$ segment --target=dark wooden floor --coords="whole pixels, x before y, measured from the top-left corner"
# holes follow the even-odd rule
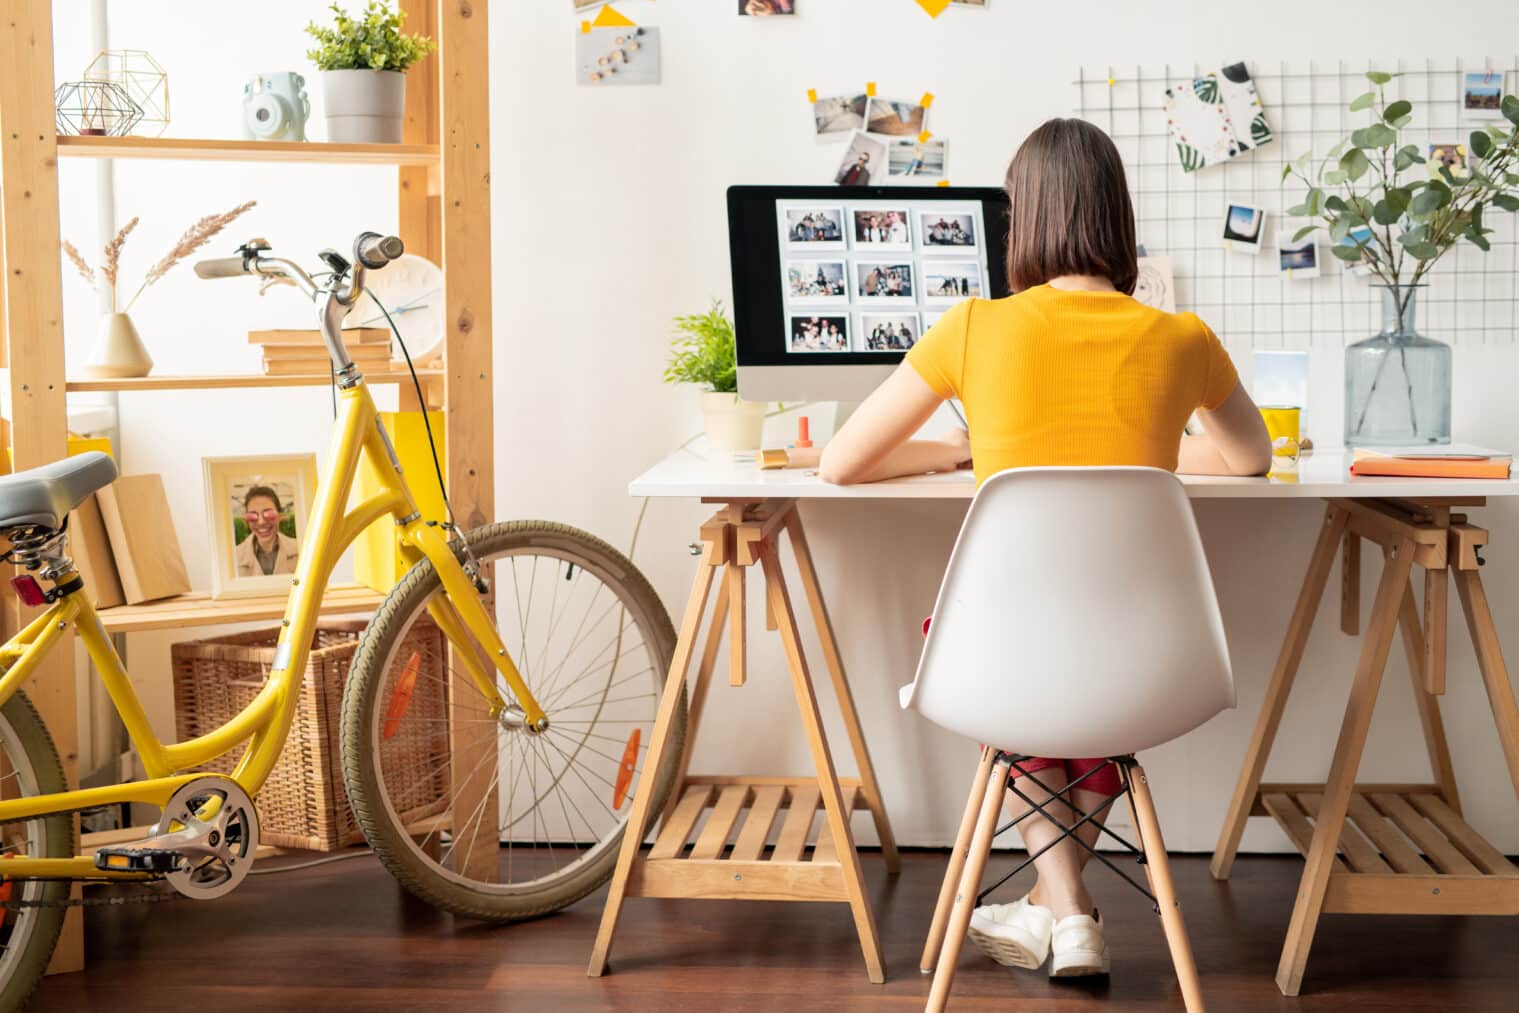
[[[945,861],[944,853],[906,854],[901,877],[887,878],[877,856],[866,856],[865,865],[888,960],[888,984],[869,985],[844,906],[629,900],[608,977],[587,980],[584,972],[604,892],[544,920],[500,928],[454,920],[405,895],[370,856],[284,875],[255,877],[223,900],[97,909],[87,920],[88,971],[46,979],[33,1008],[59,1011],[185,1008],[259,1010],[777,1011],[920,1009],[929,987],[916,965]],[[1213,1011],[1437,1010],[1512,1011],[1519,1001],[1519,918],[1328,917],[1322,922],[1301,998],[1280,997],[1272,978],[1302,863],[1290,857],[1241,858],[1229,884],[1214,883],[1203,856],[1172,860],[1206,992]],[[955,1009],[1127,1011],[1181,1008],[1158,921],[1143,899],[1103,869],[1091,878],[1106,919],[1114,963],[1111,979],[1052,984],[1043,974],[1000,968],[967,945],[955,986]]]

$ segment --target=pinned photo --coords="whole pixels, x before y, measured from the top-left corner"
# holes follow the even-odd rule
[[[889,250],[910,250],[912,246],[908,210],[904,207],[881,209],[871,208],[851,210],[853,244],[856,249]]]
[[[790,335],[788,345],[790,351],[796,353],[827,352],[849,352],[849,317],[845,315],[793,315],[790,319]]]
[[[841,260],[794,260],[788,262],[786,276],[786,295],[789,300],[802,300],[825,304],[848,304],[848,298],[845,262]]]
[[[812,103],[816,136],[819,141],[842,141],[854,131],[863,129],[868,96],[862,93],[857,95],[846,95],[823,97]]]
[[[866,128],[870,133],[887,136],[916,138],[924,131],[926,119],[926,107],[915,103],[870,97],[866,113]]]
[[[1138,260],[1138,276],[1133,296],[1135,300],[1149,307],[1169,313],[1176,313],[1174,277],[1172,262],[1169,256],[1149,256],[1141,255]]]
[[[854,263],[857,297],[861,302],[872,301],[880,302],[915,301],[914,279],[912,265],[904,262],[862,262]]]
[[[978,264],[970,262],[927,261],[922,267],[924,299],[928,301],[941,302],[953,302],[982,295],[980,269]]]
[[[1258,253],[1261,248],[1265,227],[1266,211],[1243,203],[1230,203],[1227,207],[1224,219],[1222,235],[1226,248],[1232,251],[1253,254]]]
[[[917,313],[867,314],[862,315],[861,339],[864,351],[904,351],[912,348],[922,333]]]
[[[883,142],[876,140],[861,132],[856,131],[845,153],[835,177],[835,183],[846,186],[868,186],[874,178],[885,176],[886,147]]]
[[[614,84],[618,85],[655,84],[660,83],[660,37],[658,28],[618,26],[594,28],[576,33],[576,80],[578,84]]]
[[[919,215],[919,233],[924,249],[966,251],[976,248],[978,241],[974,214],[948,213],[937,211],[921,211]]]
[[[787,246],[793,249],[811,251],[840,250],[845,249],[844,216],[842,207],[814,207],[810,208],[789,208],[784,211]]]
[[[908,178],[933,180],[944,179],[946,172],[946,141],[938,139],[932,139],[926,142],[914,140],[896,140],[888,145],[887,161],[889,178]]]
[[[1431,179],[1443,179],[1442,168],[1448,170],[1454,180],[1463,180],[1469,177],[1466,145],[1458,143],[1430,143],[1428,147],[1428,155],[1426,169]]]
[[[1350,229],[1346,236],[1337,243],[1337,247],[1347,249],[1361,249],[1360,254],[1355,258],[1339,257],[1346,268],[1347,272],[1355,276],[1366,276],[1371,274],[1370,262],[1365,252],[1373,240],[1371,227],[1362,226]]]
[[[1505,73],[1501,71],[1485,71],[1481,72],[1466,72],[1463,77],[1462,111],[1464,118],[1474,120],[1502,119],[1501,102],[1505,80]]]
[[[1291,279],[1306,279],[1319,277],[1320,271],[1320,262],[1318,241],[1315,236],[1310,235],[1296,242],[1291,238],[1292,233],[1283,231],[1278,241],[1279,270]]]
[[[742,16],[787,16],[796,14],[796,0],[738,0],[738,13]]]

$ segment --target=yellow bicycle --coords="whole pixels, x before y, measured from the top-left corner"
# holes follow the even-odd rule
[[[669,617],[646,580],[622,554],[585,532],[546,522],[499,523],[460,533],[447,518],[425,518],[419,513],[363,377],[343,348],[340,323],[364,292],[365,271],[382,268],[403,251],[399,239],[365,232],[355,241],[351,259],[324,250],[325,271],[314,277],[255,240],[230,257],[196,265],[202,278],[254,275],[298,287],[315,301],[338,392],[334,432],[269,672],[256,698],[222,727],[181,743],[160,742],[66,550],[68,512],[117,475],[109,456],[89,453],[0,479],[0,529],[22,601],[44,609],[0,650],[0,1007],[17,1009],[35,987],[56,944],[73,882],[162,881],[161,890],[209,900],[238,886],[254,861],[260,826],[254,799],[285,746],[324,588],[343,550],[372,523],[394,524],[409,569],[362,633],[346,684],[341,725],[344,777],[353,811],[370,847],[397,879],[416,895],[459,915],[506,922],[558,910],[594,890],[610,876],[634,792],[651,790],[656,810],[669,792],[679,748],[650,776],[640,768],[675,639]],[[21,687],[70,628],[81,638],[143,762],[146,780],[114,786],[68,791],[55,745]],[[74,813],[123,803],[152,804],[163,815],[143,840],[77,855]],[[351,503],[359,467],[372,468],[381,492]],[[242,747],[230,776],[202,768]]]

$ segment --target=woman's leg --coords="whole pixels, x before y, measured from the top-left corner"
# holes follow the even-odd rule
[[[1074,804],[1084,813],[1093,813],[1098,806],[1102,807],[1093,819],[1079,827],[1076,834],[1090,846],[1095,846],[1101,834],[1099,822],[1105,819],[1111,803],[1104,804],[1106,799],[1120,790],[1121,781],[1116,767],[1104,759],[1069,759],[1064,763],[1072,781],[1093,768],[1104,765],[1102,769],[1088,777],[1072,792]],[[1086,848],[1079,848],[1081,867],[1085,866],[1093,857]]]
[[[1083,882],[1084,849],[1068,838],[1051,845],[1063,833],[1053,822],[1036,813],[1018,824],[1027,851],[1032,854],[1049,847],[1035,859],[1037,882],[1029,894],[1030,902],[1051,909],[1056,919],[1092,912],[1092,902]],[[1049,789],[1060,790],[1070,781],[1063,761],[1040,759],[1020,763],[1014,768],[1013,778],[1019,790],[1036,803],[1044,803],[1053,797]],[[1072,811],[1063,801],[1054,800],[1043,808],[1053,819],[1068,825],[1075,820]],[[1016,819],[1033,807],[1017,795],[1008,793],[1008,811]]]

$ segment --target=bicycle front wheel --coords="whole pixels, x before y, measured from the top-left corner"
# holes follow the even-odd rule
[[[429,616],[428,605],[444,601],[439,577],[430,562],[418,563],[391,593],[358,644],[345,692],[342,731],[345,782],[353,811],[369,843],[392,874],[413,893],[455,914],[497,921],[522,919],[561,909],[593,891],[610,877],[635,793],[650,791],[655,812],[668,796],[683,742],[686,703],[682,699],[660,771],[642,767],[676,637],[668,615],[646,579],[618,551],[583,531],[547,522],[514,522],[474,529],[464,536],[494,591],[502,638],[549,720],[547,732],[528,733],[515,706],[495,717]],[[496,688],[510,705],[514,699],[499,676]],[[487,670],[493,670],[479,645],[471,645]],[[455,770],[454,755],[469,758]]]

